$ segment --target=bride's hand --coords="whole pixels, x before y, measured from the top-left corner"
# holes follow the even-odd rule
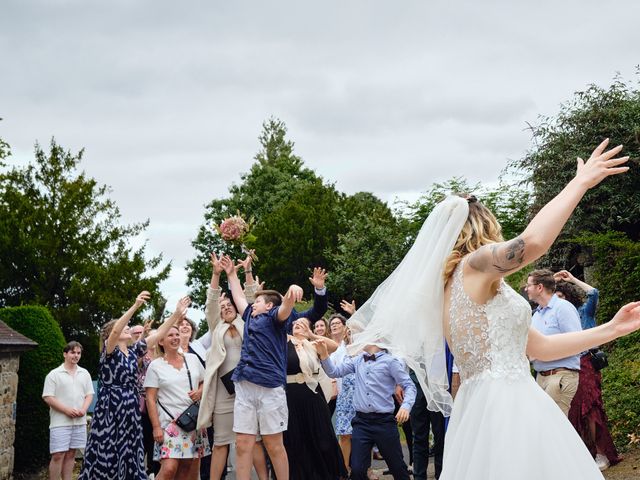
[[[640,302],[632,302],[622,307],[608,324],[614,329],[614,334],[616,338],[626,335],[640,329]]]
[[[620,166],[629,160],[628,156],[618,158],[614,158],[624,147],[620,145],[607,151],[605,149],[609,143],[609,139],[605,139],[599,146],[595,148],[590,157],[586,162],[580,158],[577,158],[577,171],[575,179],[582,183],[587,188],[591,188],[599,184],[607,176],[614,175],[626,172],[630,168],[625,166]]]

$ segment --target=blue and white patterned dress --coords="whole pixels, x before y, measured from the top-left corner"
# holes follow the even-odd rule
[[[143,464],[144,455],[143,440],[137,383],[138,361],[148,350],[144,338],[129,348],[127,356],[117,347],[108,356],[103,348],[100,358],[99,369],[100,388],[85,452],[83,464],[79,480],[111,480],[115,479],[138,480],[147,480]]]
[[[337,435],[352,435],[352,429],[351,422],[354,417],[356,412],[353,403],[353,399],[355,388],[355,373],[351,373],[343,377],[342,380],[341,388],[336,401],[335,422],[335,431]]]

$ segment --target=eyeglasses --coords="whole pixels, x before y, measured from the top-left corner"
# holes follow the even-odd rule
[[[527,287],[539,285],[539,283],[527,283],[526,286]]]

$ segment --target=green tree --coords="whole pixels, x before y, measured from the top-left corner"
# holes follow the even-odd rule
[[[33,471],[46,464],[48,457],[49,419],[49,409],[42,400],[42,391],[45,378],[49,371],[59,366],[63,360],[62,351],[66,343],[60,327],[46,308],[35,306],[0,308],[0,319],[10,327],[38,343],[38,348],[22,354],[20,360],[16,418],[15,463],[16,471]]]
[[[300,185],[288,202],[264,216],[255,229],[256,242],[255,246],[260,255],[260,261],[257,265],[261,278],[267,282],[269,288],[275,288],[283,292],[293,282],[306,288],[311,270],[314,266],[330,267],[325,252],[336,249],[340,224],[340,219],[336,206],[339,200],[339,195],[332,186],[325,186],[319,181]]]
[[[52,140],[49,151],[45,152],[38,144],[35,149],[35,161],[23,167],[5,168],[0,174],[0,249],[3,253],[0,263],[0,306],[13,306],[25,304],[40,304],[48,307],[61,326],[66,338],[79,339],[87,347],[85,353],[91,358],[91,345],[95,343],[95,333],[104,322],[121,314],[141,290],[158,291],[159,282],[168,277],[169,265],[162,266],[162,256],[147,259],[144,246],[134,249],[128,243],[148,226],[148,221],[131,225],[121,225],[119,208],[107,196],[109,188],[78,171],[83,152],[75,154],[66,151]]]
[[[215,199],[206,206],[204,217],[204,224],[199,227],[198,233],[192,244],[195,250],[195,256],[187,265],[187,283],[190,288],[193,301],[197,305],[204,305],[207,287],[211,274],[209,262],[209,256],[212,251],[229,253],[235,259],[244,255],[239,248],[228,245],[215,233],[214,226],[219,224],[226,218],[239,212],[247,220],[253,219],[258,227],[261,223],[263,218],[286,204],[299,189],[309,185],[315,185],[321,181],[312,170],[305,167],[301,158],[294,153],[294,143],[287,139],[287,130],[283,121],[272,118],[263,123],[261,134],[258,139],[260,148],[254,159],[255,161],[249,172],[241,175],[241,182],[230,187],[228,197]],[[256,272],[262,269],[268,253],[259,251],[260,262],[256,267]],[[287,262],[281,265],[285,271],[290,271]],[[256,246],[249,243],[250,248]],[[269,277],[270,282],[275,280]]]
[[[572,99],[562,105],[557,116],[541,118],[538,124],[531,127],[534,145],[523,158],[512,163],[511,167],[525,173],[535,195],[532,211],[536,212],[563,189],[576,173],[576,156],[586,159],[594,148],[605,138],[610,138],[610,145],[624,144],[624,154],[631,156],[630,169],[626,174],[611,177],[587,193],[566,225],[559,239],[539,265],[555,269],[576,267],[581,251],[581,246],[565,242],[569,238],[585,232],[601,233],[610,230],[624,232],[634,241],[640,237],[640,170],[635,165],[640,154],[640,90],[637,83],[626,82],[617,77],[607,89],[592,84],[585,91],[577,92]]]

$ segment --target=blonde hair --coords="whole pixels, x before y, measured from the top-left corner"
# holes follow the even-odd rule
[[[444,282],[447,283],[453,272],[461,260],[468,254],[487,244],[497,243],[503,241],[502,230],[500,225],[491,211],[477,200],[475,196],[471,195],[458,195],[468,200],[469,206],[469,213],[466,221],[458,237],[451,253],[445,261],[444,272]]]

